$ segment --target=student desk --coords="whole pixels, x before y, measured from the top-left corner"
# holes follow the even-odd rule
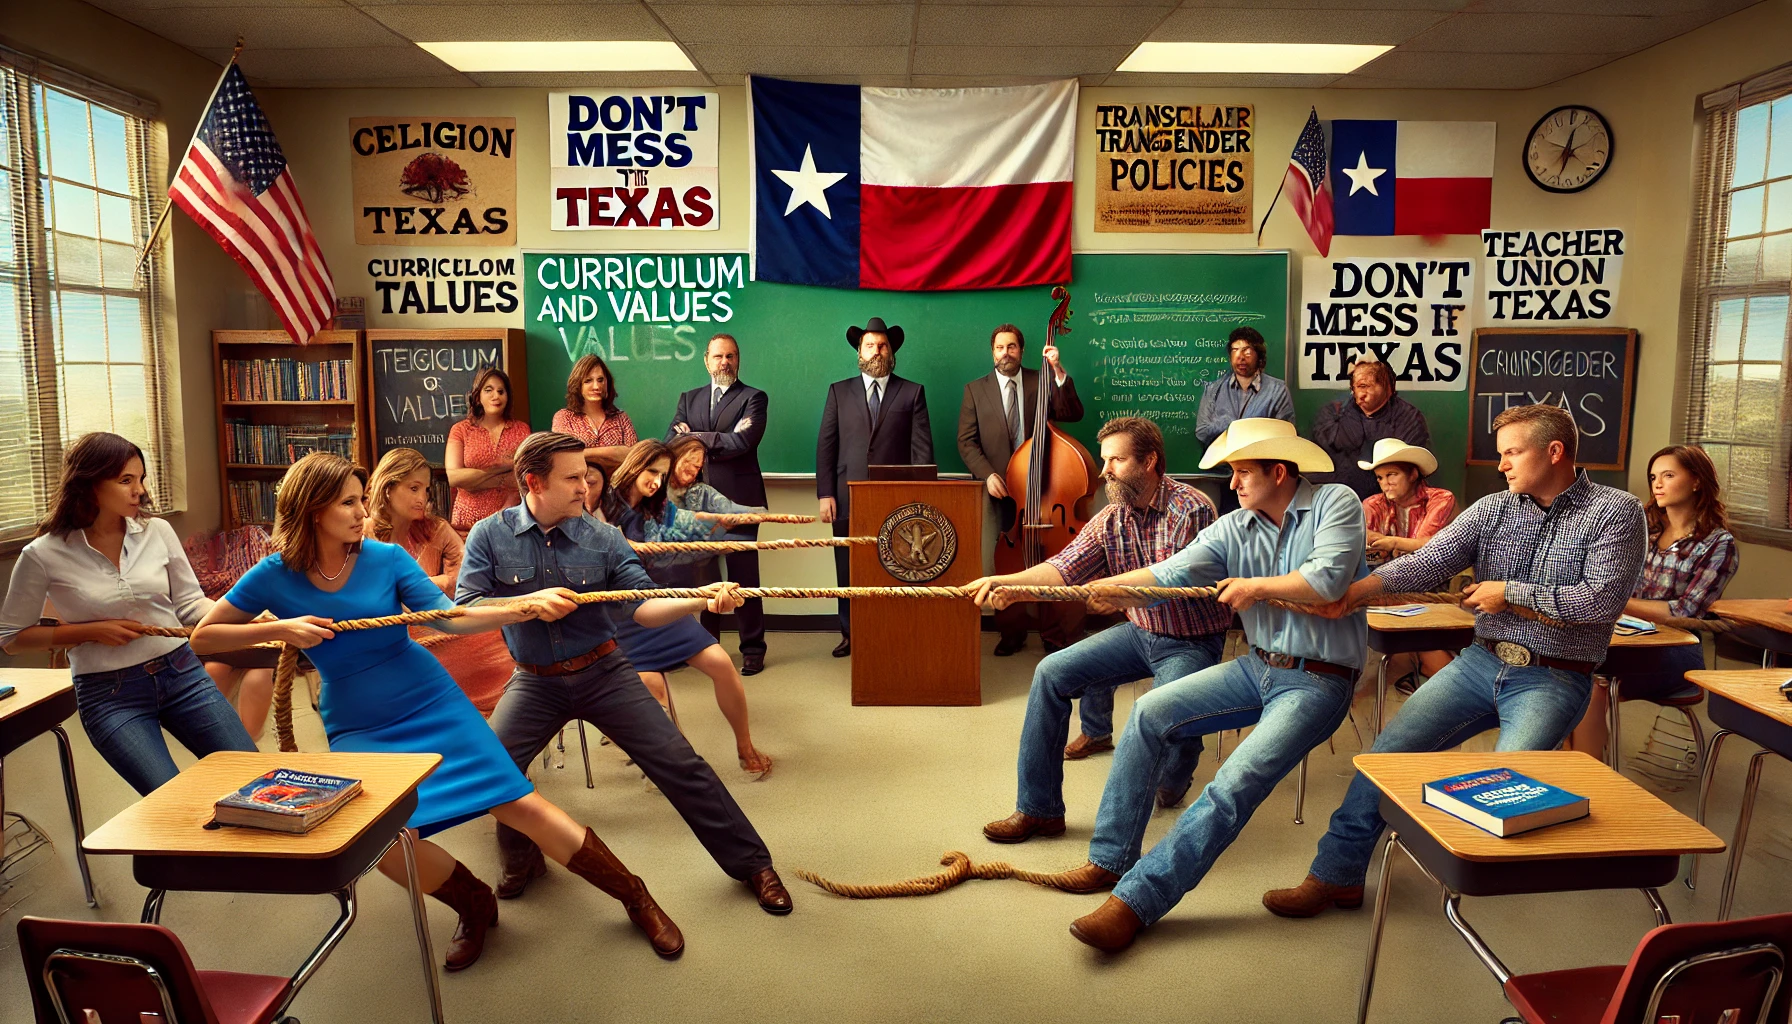
[[[1366,1020],[1391,886],[1392,853],[1397,847],[1444,889],[1446,917],[1503,986],[1512,974],[1460,914],[1461,897],[1629,888],[1641,889],[1653,907],[1658,925],[1671,922],[1656,888],[1677,876],[1680,854],[1720,851],[1724,845],[1716,836],[1590,755],[1569,751],[1364,754],[1354,758],[1355,767],[1381,791],[1380,811],[1388,826],[1357,1016],[1358,1024]],[[1503,767],[1590,798],[1590,816],[1509,838],[1499,838],[1422,801],[1423,785],[1458,774]]]
[[[1388,657],[1399,654],[1436,650],[1459,651],[1473,642],[1475,615],[1470,611],[1452,604],[1436,604],[1413,616],[1400,616],[1379,612],[1372,606],[1368,611],[1368,646],[1383,655],[1377,673],[1375,714],[1371,744],[1378,738],[1383,726]]]
[[[1792,613],[1787,612],[1787,601],[1780,599],[1727,599],[1714,602],[1709,609],[1713,614],[1740,627],[1734,631],[1735,638],[1763,649],[1763,668],[1769,668],[1769,657],[1776,655],[1792,655]]]
[[[87,861],[79,841],[85,832],[70,742],[61,722],[76,714],[76,697],[69,669],[0,669],[0,684],[15,686],[17,693],[0,701],[0,833],[5,828],[4,757],[44,733],[53,733],[57,740],[66,800],[76,840],[75,853],[88,907],[98,907]],[[13,857],[0,860],[0,870],[25,856],[47,841],[40,830],[21,815],[13,814],[25,826],[27,840]]]
[[[1792,677],[1792,671],[1781,669],[1687,672],[1686,679],[1708,692],[1707,715],[1720,730],[1713,736],[1701,779],[1696,815],[1703,822],[1714,770],[1723,741],[1731,734],[1738,734],[1765,748],[1751,757],[1736,827],[1731,844],[1719,901],[1718,920],[1727,920],[1731,909],[1764,759],[1770,752],[1792,760],[1792,705],[1778,688]],[[1690,888],[1696,881],[1698,862],[1696,857],[1687,880]]]
[[[216,752],[204,758],[90,834],[83,843],[90,854],[130,854],[135,879],[150,890],[142,915],[144,923],[158,923],[164,897],[168,890],[336,896],[341,909],[339,919],[293,975],[287,1000],[273,1016],[282,1017],[304,984],[345,935],[356,914],[355,884],[397,841],[404,851],[414,920],[434,1021],[440,1024],[444,1018],[411,835],[403,826],[417,805],[417,785],[441,763],[437,754]],[[216,800],[271,770],[283,768],[361,779],[364,791],[307,834],[298,835],[248,828],[207,828]]]
[[[1595,681],[1595,685],[1605,685],[1608,689],[1607,712],[1607,762],[1615,769],[1620,768],[1621,734],[1621,680],[1628,674],[1653,669],[1656,654],[1661,648],[1701,644],[1698,634],[1668,625],[1657,624],[1654,632],[1629,635],[1614,634],[1605,659],[1595,671],[1596,675],[1604,678],[1604,682]],[[1690,708],[1682,708],[1687,714],[1698,747],[1702,752],[1703,744],[1696,716]]]

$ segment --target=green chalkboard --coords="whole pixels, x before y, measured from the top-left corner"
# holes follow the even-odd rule
[[[664,435],[680,392],[706,384],[701,355],[710,335],[725,331],[740,340],[743,380],[766,391],[770,402],[760,464],[768,472],[813,473],[816,437],[827,385],[856,373],[856,358],[844,335],[846,327],[876,315],[906,330],[896,372],[926,387],[937,462],[944,473],[964,470],[956,445],[956,423],[965,383],[990,372],[989,333],[1002,322],[1017,323],[1027,336],[1026,365],[1037,368],[1053,303],[1045,287],[978,292],[904,293],[826,289],[746,280],[748,259],[743,253],[630,254],[526,253],[525,307],[532,423],[544,427],[563,400],[566,374],[577,357],[594,350],[610,363],[624,408],[643,437]],[[1060,340],[1065,365],[1076,382],[1088,413],[1071,431],[1093,450],[1095,432],[1106,417],[1133,414],[1152,417],[1166,432],[1172,472],[1194,471],[1201,451],[1193,432],[1201,385],[1226,367],[1225,338],[1239,324],[1255,326],[1269,342],[1271,372],[1286,364],[1288,254],[1277,251],[1191,254],[1084,254],[1073,257],[1071,333]]]

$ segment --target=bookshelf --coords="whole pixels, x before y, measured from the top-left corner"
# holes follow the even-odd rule
[[[368,465],[362,332],[331,330],[318,332],[307,346],[296,346],[284,331],[214,330],[214,374],[223,523],[225,530],[253,524],[272,526],[272,488],[290,464],[293,450],[337,450],[360,465]]]

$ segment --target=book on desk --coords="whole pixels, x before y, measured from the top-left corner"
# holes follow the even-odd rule
[[[217,824],[250,827],[299,834],[308,832],[333,815],[361,792],[360,780],[280,768],[270,771],[217,801],[214,808],[214,820]]]
[[[1590,812],[1590,804],[1587,798],[1536,780],[1508,768],[1495,768],[1446,778],[1426,784],[1423,789],[1423,802],[1503,838],[1587,816]]]

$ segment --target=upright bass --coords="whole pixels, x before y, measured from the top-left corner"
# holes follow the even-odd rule
[[[1099,483],[1099,465],[1082,444],[1050,421],[1051,396],[1057,375],[1044,365],[1038,375],[1038,389],[1031,435],[1011,457],[1004,473],[1005,486],[1016,505],[1012,524],[1005,523],[995,547],[994,566],[998,575],[1019,572],[1059,553],[1089,520],[1093,495]],[[1063,646],[1074,640],[1087,613],[1082,602],[1019,603],[997,614],[997,624],[1004,632],[1037,629],[1047,643]],[[1067,289],[1060,285],[1051,292],[1056,305],[1048,320],[1048,347],[1055,346],[1059,335],[1069,333],[1070,297]]]

